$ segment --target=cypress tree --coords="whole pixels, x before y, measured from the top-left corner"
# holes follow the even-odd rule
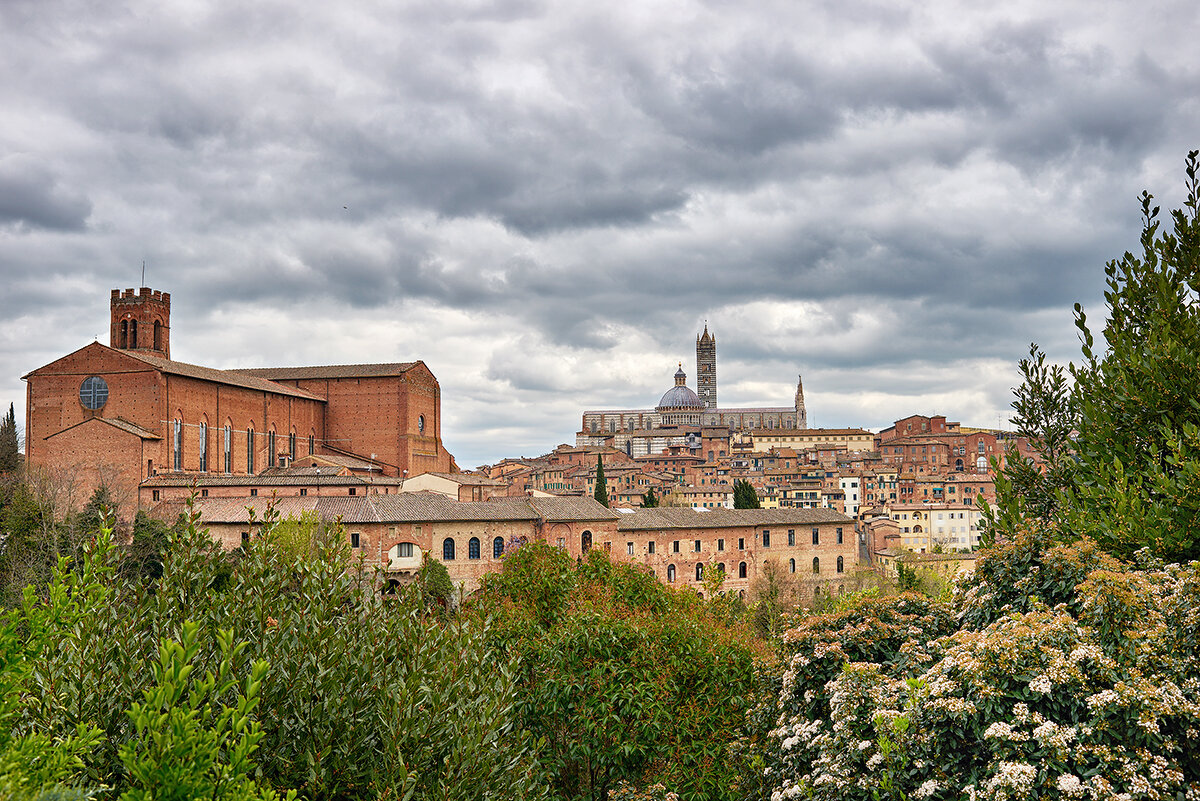
[[[602,455],[598,454],[597,459],[597,464],[594,495],[594,499],[606,507],[609,506],[607,489],[602,460]]]
[[[0,472],[8,472],[15,471],[19,465],[18,442],[14,406],[11,402],[8,414],[0,424]]]
[[[756,491],[748,480],[743,479],[735,482],[734,489],[734,508],[739,509],[757,509],[761,507]]]
[[[659,505],[659,500],[652,486],[645,495],[643,499],[643,508],[657,508]]]

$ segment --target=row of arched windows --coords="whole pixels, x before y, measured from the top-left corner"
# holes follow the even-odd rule
[[[443,540],[443,561],[452,561],[456,559],[456,542],[454,538],[448,537]],[[481,540],[477,537],[471,537],[468,541],[468,560],[481,560]],[[505,540],[497,535],[492,541],[492,559],[499,559],[504,554]]]
[[[233,457],[233,436],[235,432],[231,424],[227,423],[221,431],[219,460],[214,466],[222,472],[229,474],[234,472]],[[174,471],[184,471],[183,457],[184,442],[182,418],[177,417],[171,421],[171,447],[170,462]],[[198,469],[202,472],[210,471],[208,421],[201,421],[197,426],[197,453]],[[258,442],[255,430],[252,423],[246,432],[246,473],[253,474],[256,470],[256,446]],[[267,467],[277,466],[276,433],[273,428],[266,433]],[[296,455],[296,434],[294,430],[288,434],[289,454],[293,459]],[[310,431],[307,440],[308,455],[313,455],[315,451],[315,431]]]
[[[836,565],[836,572],[840,574],[844,572],[844,557],[838,555]],[[820,573],[820,562],[819,557],[812,558],[812,571],[815,575]],[[789,571],[794,574],[797,570],[797,561],[793,558],[789,560]]]
[[[119,335],[120,349],[139,349],[139,328],[137,320],[122,320]],[[152,333],[152,346],[154,350],[163,351],[162,323],[156,320],[153,324]]]
[[[678,571],[673,563],[667,566],[667,581],[672,583],[676,581]],[[738,578],[747,578],[748,572],[748,566],[746,562],[740,562],[738,566]],[[698,583],[703,580],[704,565],[698,562],[695,567],[695,579]],[[836,572],[840,574],[844,572],[844,557],[838,555],[836,563]],[[812,571],[815,575],[820,573],[820,557],[814,557],[812,561]],[[792,558],[789,562],[789,571],[794,574],[797,570],[796,559]],[[721,573],[725,573],[725,563],[719,563],[715,566]]]

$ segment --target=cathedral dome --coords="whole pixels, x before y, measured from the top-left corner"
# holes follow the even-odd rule
[[[686,375],[681,365],[675,374],[675,386],[669,389],[662,397],[658,405],[657,409],[677,409],[702,408],[703,404],[695,392],[686,386]]]
[[[685,386],[675,386],[668,390],[662,397],[658,405],[659,408],[702,408],[703,405],[699,398],[694,391]]]

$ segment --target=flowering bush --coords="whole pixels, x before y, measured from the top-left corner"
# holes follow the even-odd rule
[[[934,601],[919,615],[913,598],[869,602],[833,619],[811,619],[784,635],[790,654],[777,705],[778,717],[767,747],[776,754],[772,798],[833,798],[1028,799],[1032,798],[1145,799],[1200,798],[1200,763],[1193,745],[1200,740],[1200,686],[1196,610],[1200,605],[1200,565],[1122,564],[1098,552],[1090,542],[1058,546],[1030,531],[1028,536],[983,553],[977,573],[959,584],[954,604],[959,624],[949,633]]]

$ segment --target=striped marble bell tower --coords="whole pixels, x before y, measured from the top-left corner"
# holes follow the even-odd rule
[[[696,349],[697,379],[697,393],[705,409],[717,409],[716,341],[715,336],[710,334],[706,323],[703,333],[697,336]]]

